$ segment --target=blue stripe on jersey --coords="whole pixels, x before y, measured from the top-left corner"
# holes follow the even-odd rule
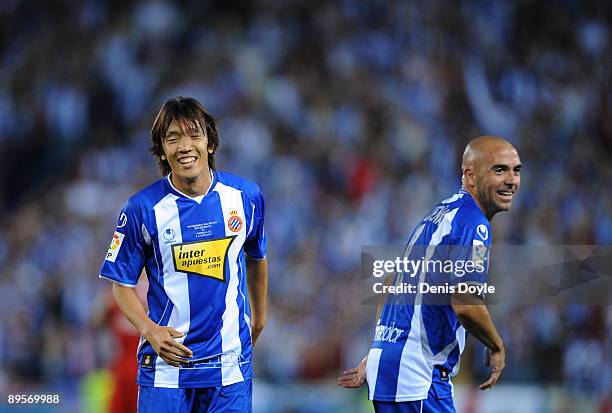
[[[465,330],[460,324],[450,305],[432,305],[429,297],[419,294],[406,296],[388,296],[377,324],[377,329],[370,351],[366,368],[369,390],[369,398],[373,400],[401,402],[426,399],[434,376],[435,366],[442,366],[457,374],[460,355],[465,345]],[[411,260],[418,260],[424,257],[438,260],[471,258],[472,245],[482,245],[488,249],[491,240],[489,222],[470,195],[463,189],[440,203],[430,211],[413,232],[405,252]],[[431,284],[437,274],[422,272],[414,277],[396,276],[396,281],[416,284],[425,281]],[[459,281],[486,282],[486,272],[477,276],[460,278],[453,275],[449,281],[453,284]],[[389,332],[393,330],[402,332],[397,334],[380,334],[381,330]],[[464,246],[465,251],[458,251],[448,246]]]
[[[241,345],[245,359],[250,359],[252,355],[251,328],[250,321],[250,304],[248,300],[248,294],[246,282],[246,266],[244,254],[242,252],[240,255],[238,271],[240,275],[239,280],[237,302],[238,306],[241,310],[242,317],[239,318],[239,334]],[[241,366],[242,375],[246,376],[250,374],[248,370],[249,366],[245,364]]]
[[[446,348],[446,343],[452,342],[455,338],[455,334],[457,326],[457,318],[450,306],[422,306],[421,313],[423,320],[423,324],[426,326],[437,326],[437,328],[426,329],[428,343],[430,349],[433,354],[437,354]]]

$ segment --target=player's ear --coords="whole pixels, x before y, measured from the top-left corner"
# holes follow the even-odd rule
[[[462,181],[466,186],[470,187],[474,187],[476,183],[475,182],[475,177],[473,171],[469,168],[465,168],[463,171]]]

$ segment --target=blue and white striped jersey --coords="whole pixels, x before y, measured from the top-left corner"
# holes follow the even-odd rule
[[[367,359],[366,372],[370,400],[400,402],[427,399],[431,385],[437,397],[443,398],[452,396],[452,383],[449,376],[454,376],[459,371],[459,359],[465,345],[466,333],[451,307],[448,294],[442,303],[432,304],[431,297],[417,290],[415,294],[399,301],[388,295],[377,324],[376,333]],[[484,263],[480,272],[476,271],[465,274],[452,274],[445,281],[447,286],[456,286],[460,283],[469,284],[482,284],[486,283],[488,264],[488,252],[491,240],[489,222],[469,193],[462,189],[433,208],[415,229],[405,251],[405,255],[411,260],[449,260],[453,261],[479,259]],[[436,284],[433,271],[424,267],[412,278],[407,278],[402,274],[396,274],[395,280],[417,283]]]
[[[264,230],[264,200],[257,185],[234,175],[212,170],[212,185],[206,194],[193,198],[181,193],[172,184],[169,175],[131,197],[122,211],[112,242],[100,271],[100,277],[128,287],[135,286],[144,267],[150,283],[147,298],[150,318],[159,325],[172,327],[186,334],[177,340],[193,351],[193,358],[190,363],[180,368],[170,366],[155,354],[150,344],[142,339],[137,354],[139,369],[137,381],[139,385],[172,388],[186,388],[224,386],[252,378],[252,347],[250,329],[250,309],[247,292],[245,254],[254,259],[264,259],[266,252],[266,236]]]

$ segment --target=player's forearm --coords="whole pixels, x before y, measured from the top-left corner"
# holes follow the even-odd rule
[[[112,291],[116,302],[121,312],[137,329],[141,334],[146,336],[148,331],[156,325],[148,316],[143,305],[138,296],[134,288],[126,287],[113,283]]]
[[[488,309],[483,300],[472,295],[464,294],[453,294],[452,299],[452,307],[459,320],[465,329],[488,348],[493,351],[504,351],[504,346],[503,341],[494,325]]]
[[[265,258],[262,260],[257,260],[247,259],[247,283],[249,298],[251,306],[251,316],[253,328],[263,329],[266,321],[267,313],[266,307],[267,303],[268,271],[268,266],[267,259]]]

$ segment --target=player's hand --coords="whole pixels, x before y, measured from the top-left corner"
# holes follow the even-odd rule
[[[258,320],[253,319],[251,323],[251,328],[252,344],[254,348],[256,342],[261,334],[264,328],[264,323],[260,322],[256,321]]]
[[[175,340],[175,338],[179,338],[184,336],[183,333],[171,327],[156,325],[148,331],[145,335],[146,340],[151,344],[155,352],[167,363],[173,366],[178,367],[187,360],[186,359],[193,357],[193,353],[185,346]]]
[[[484,390],[491,388],[496,384],[505,366],[505,352],[503,349],[499,351],[491,351],[488,347],[485,350],[485,358],[484,363],[486,367],[491,367],[491,375],[489,379],[485,382],[479,386],[479,389]]]
[[[349,369],[343,372],[341,376],[338,379],[338,385],[347,388],[357,388],[363,385],[366,381],[366,371],[367,355],[359,364],[356,368]]]

